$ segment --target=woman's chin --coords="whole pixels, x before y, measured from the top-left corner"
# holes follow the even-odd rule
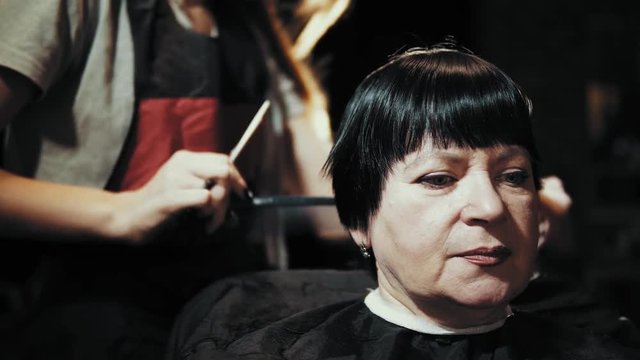
[[[479,309],[504,308],[510,301],[514,297],[518,294],[520,290],[506,284],[499,284],[491,286],[488,284],[484,286],[471,287],[455,294],[453,300],[459,304],[470,308]]]
[[[512,274],[508,275],[498,276],[491,274],[492,275],[478,277],[471,279],[467,283],[450,290],[450,294],[460,303],[475,307],[481,307],[502,306],[509,303],[511,300],[525,289],[529,281],[528,276],[520,276],[516,277]]]

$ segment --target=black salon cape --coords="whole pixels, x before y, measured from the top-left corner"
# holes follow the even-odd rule
[[[214,338],[203,340],[194,350],[192,359],[293,359],[297,360],[338,359],[369,359],[373,360],[392,359],[506,359],[630,359],[637,358],[618,347],[612,342],[571,329],[562,327],[525,313],[517,313],[508,319],[503,327],[488,333],[476,335],[426,335],[390,323],[371,313],[360,299],[324,307],[288,318],[247,335],[231,343],[224,349],[218,347]]]
[[[476,335],[426,335],[394,325],[371,313],[363,302],[361,289],[375,284],[362,282],[357,273],[340,273],[299,271],[286,273],[286,277],[276,273],[260,273],[219,283],[208,289],[194,300],[185,310],[176,325],[169,348],[168,359],[198,360],[203,359],[292,359],[296,360],[317,359],[510,359],[640,359],[637,350],[622,347],[605,336],[592,334],[581,329],[552,321],[527,312],[516,311],[501,328],[488,333]],[[334,302],[338,298],[351,300]]]

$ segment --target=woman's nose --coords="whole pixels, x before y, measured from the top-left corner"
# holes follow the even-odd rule
[[[505,206],[501,196],[488,176],[477,176],[465,184],[467,188],[465,192],[463,206],[461,213],[462,220],[467,224],[490,223],[502,220],[505,216]]]

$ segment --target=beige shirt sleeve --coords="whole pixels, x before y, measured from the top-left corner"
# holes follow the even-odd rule
[[[44,93],[62,75],[72,62],[82,51],[82,37],[90,34],[92,29],[83,28],[83,24],[88,24],[87,19],[95,9],[94,1],[76,0],[48,0],[44,1],[0,0],[0,65],[10,68],[22,74],[34,82]]]
[[[38,100],[26,105],[8,124],[4,144],[3,165],[5,170],[21,176],[61,183],[99,188],[105,186],[116,163],[129,129],[134,111],[134,52],[126,0],[0,0],[0,65],[10,68],[31,79],[42,91]]]

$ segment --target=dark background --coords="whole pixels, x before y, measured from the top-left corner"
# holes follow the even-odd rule
[[[385,62],[389,55],[409,47],[427,45],[440,41],[447,35],[454,35],[460,43],[501,68],[523,87],[534,102],[535,129],[542,160],[542,175],[554,174],[560,177],[574,202],[565,225],[542,255],[553,268],[583,283],[590,289],[619,304],[624,312],[640,321],[636,304],[640,303],[640,231],[640,116],[640,12],[636,1],[603,1],[585,0],[555,1],[461,0],[432,2],[401,0],[389,1],[359,0],[354,2],[342,20],[332,28],[318,45],[313,60],[329,92],[334,126],[338,123],[350,95],[365,75]]]

